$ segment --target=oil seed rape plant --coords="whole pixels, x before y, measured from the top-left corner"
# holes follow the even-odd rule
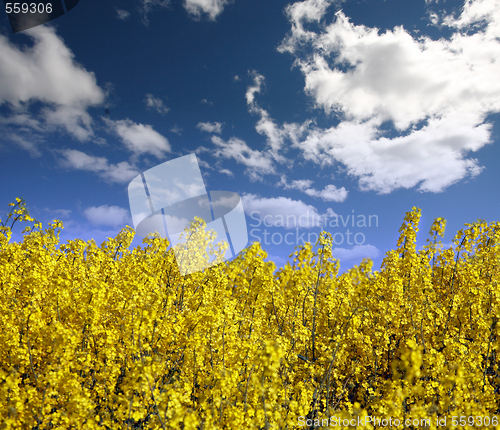
[[[499,246],[500,224],[477,221],[456,234],[454,245],[444,250],[437,239],[444,234],[445,220],[435,219],[427,245],[420,251],[415,247],[421,210],[414,208],[405,216],[396,250],[388,252],[379,271],[373,271],[369,259],[340,276],[338,261],[332,258],[332,237],[323,231],[315,249],[310,243],[295,250],[293,262],[278,270],[256,242],[231,262],[218,264],[204,271],[181,276],[168,240],[150,235],[141,246],[128,250],[135,232],[128,226],[98,247],[94,241],[73,240],[59,246],[60,221],[53,221],[45,231],[39,222],[24,231],[23,243],[11,243],[9,221],[32,221],[22,200],[18,198],[0,232],[0,429],[299,429],[299,417],[308,417],[316,428],[329,417],[350,418],[367,415],[397,419],[430,418],[433,429],[439,416],[491,416],[500,414],[499,325]],[[467,424],[455,428],[476,428]]]

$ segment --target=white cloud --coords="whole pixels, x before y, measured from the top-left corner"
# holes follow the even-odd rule
[[[29,132],[25,133],[16,130],[15,132],[7,130],[3,130],[3,128],[0,128],[2,131],[2,137],[6,140],[13,142],[22,148],[29,152],[30,156],[34,158],[40,157],[42,154],[38,147],[40,139],[35,135]],[[24,133],[27,136],[23,136]]]
[[[127,20],[130,16],[130,12],[129,12],[125,10],[120,9],[116,9],[118,19],[123,20]]]
[[[206,99],[202,99],[200,102],[200,103],[205,104],[212,106],[213,104],[213,102],[209,101]]]
[[[135,167],[131,165],[127,162],[120,162],[116,164],[110,164],[108,170],[101,173],[102,177],[110,182],[117,183],[127,183],[135,177],[140,173]]]
[[[313,181],[311,180],[294,180],[290,183],[287,183],[286,177],[283,175],[280,181],[277,185],[282,187],[286,189],[293,189],[298,190],[305,193],[310,196],[319,198],[324,201],[328,201],[343,202],[347,198],[348,192],[344,187],[337,189],[337,187],[333,185],[327,185],[324,189],[319,191],[312,187]]]
[[[500,18],[499,14],[500,4],[500,0],[466,0],[460,16],[457,20],[452,16],[447,16],[443,18],[443,23],[448,26],[460,29],[474,29],[475,27],[479,27],[483,24],[488,24],[488,33],[498,35],[500,31]]]
[[[150,93],[146,95],[146,97],[145,102],[147,107],[156,111],[162,115],[164,115],[169,112],[170,109],[166,107],[161,99],[155,97]]]
[[[6,104],[13,114],[5,119],[11,124],[2,128],[2,134],[17,134],[18,126],[32,134],[52,132],[61,127],[78,140],[84,141],[93,137],[92,120],[87,111],[88,107],[96,106],[104,102],[104,91],[97,85],[95,75],[76,62],[73,54],[66,46],[61,38],[56,35],[54,27],[39,26],[25,32],[33,41],[33,47],[20,47],[11,43],[5,36],[0,34],[0,105]],[[43,104],[38,114],[30,112],[31,105],[37,101]],[[25,140],[25,136],[17,141]]]
[[[310,180],[294,180],[290,183],[287,182],[286,177],[287,176],[283,175],[282,174],[280,182],[276,185],[284,187],[283,188],[287,189],[294,189],[302,191],[304,191],[309,188],[310,188],[314,181]]]
[[[482,169],[475,159],[466,159],[463,154],[467,151],[475,151],[489,140],[490,126],[486,124],[477,126],[473,118],[457,118],[434,119],[421,129],[404,136],[391,139],[378,136],[378,129],[372,121],[357,124],[350,122],[343,122],[339,126],[324,130],[320,129],[313,130],[304,141],[297,145],[303,152],[304,158],[322,165],[332,165],[337,161],[347,165],[349,175],[358,178],[361,189],[366,191],[371,190],[381,193],[389,193],[398,188],[410,188],[418,185],[421,192],[439,192],[467,176],[475,177]]]
[[[199,159],[198,160],[198,164],[205,169],[210,170],[214,168],[207,162],[203,160]]]
[[[113,121],[108,119],[104,119],[108,126],[118,134],[127,148],[135,154],[137,155],[146,154],[151,154],[161,159],[166,153],[171,152],[171,148],[167,139],[159,133],[154,130],[151,125],[138,124],[128,119],[124,120]]]
[[[253,85],[248,87],[246,93],[246,98],[248,106],[252,109],[256,108],[255,101],[255,95],[261,93],[263,84],[265,80],[264,76],[260,74],[255,71],[250,72],[253,79]]]
[[[181,232],[189,225],[189,220],[186,218],[181,218],[169,215],[165,215],[165,220],[169,234],[173,234]]]
[[[54,109],[49,108],[45,108],[42,110],[42,114],[47,124],[56,128],[65,128],[67,132],[68,132],[81,141],[85,141],[94,136],[91,126],[92,122],[90,115],[79,107],[69,106],[61,106]]]
[[[0,75],[2,83],[0,87],[0,103],[8,102],[14,105],[35,100],[62,106],[90,106],[100,104],[103,100],[103,92],[96,84],[96,80],[94,74],[86,70],[80,65],[74,61],[74,55],[64,44],[63,40],[55,34],[53,27],[39,26],[26,32],[34,41],[34,46],[30,48],[20,48],[10,43],[5,36],[0,35]]]
[[[281,163],[288,163],[290,168],[293,161],[285,158],[280,152],[286,152],[285,139],[289,139],[293,143],[298,143],[310,127],[313,121],[307,121],[302,124],[288,123],[278,126],[270,117],[267,111],[261,108],[255,101],[255,96],[261,93],[264,82],[264,76],[252,70],[250,73],[253,83],[248,87],[245,95],[250,113],[261,116],[256,125],[256,129],[259,134],[267,136],[267,147],[262,151],[251,149],[243,140],[233,137],[226,142],[217,136],[212,136],[212,142],[218,147],[212,153],[217,157],[235,160],[239,163],[247,166],[246,172],[252,180],[262,180],[263,175],[275,174],[274,162]],[[217,123],[199,123],[197,127],[207,132],[220,133],[222,124]],[[197,151],[207,150],[203,147],[199,147]]]
[[[450,39],[433,40],[425,36],[417,39],[401,26],[380,34],[378,29],[352,24],[342,11],[336,13],[334,21],[313,31],[304,27],[304,22],[320,22],[330,4],[328,0],[308,0],[295,3],[286,9],[293,29],[280,46],[279,51],[292,53],[305,78],[305,90],[313,99],[317,107],[339,115],[341,122],[338,126],[327,129],[311,128],[306,139],[293,145],[302,150],[306,159],[325,165],[344,164],[350,175],[358,178],[362,189],[386,193],[401,187],[408,188],[418,185],[421,191],[438,192],[466,177],[476,175],[482,170],[476,159],[467,156],[490,142],[491,126],[485,122],[486,115],[500,111],[500,7],[500,1],[467,1],[459,18],[448,17],[442,21],[456,30]],[[396,128],[396,137],[386,138],[381,127],[384,122],[391,122]]]
[[[198,122],[197,128],[203,131],[210,133],[215,133],[220,134],[222,131],[222,123],[218,122],[211,123],[209,122],[204,123],[200,122],[199,124]]]
[[[275,159],[279,161],[285,161],[278,153],[282,148],[286,134],[282,128],[281,130],[270,117],[267,111],[259,107],[255,100],[255,95],[261,93],[264,82],[264,76],[252,71],[253,79],[253,85],[248,87],[246,94],[246,98],[250,113],[252,113],[260,116],[260,119],[256,125],[256,129],[258,133],[267,137],[268,144],[271,149],[272,154]]]
[[[256,150],[252,150],[243,140],[233,137],[226,142],[217,136],[212,136],[211,140],[217,147],[214,151],[214,156],[229,159],[233,159],[247,167],[246,171],[252,180],[262,180],[262,175],[275,173],[273,165],[270,157]]]
[[[332,248],[332,256],[342,261],[359,260],[366,258],[371,258],[369,259],[377,258],[380,254],[380,252],[375,246],[367,244],[368,245],[355,245],[352,249],[342,248]]]
[[[281,47],[279,48],[282,52],[287,51],[294,53],[300,44],[317,39],[317,33],[305,29],[303,23],[319,22],[333,2],[326,0],[307,0],[305,1],[297,1],[289,5],[285,8],[285,12],[292,26],[292,30],[288,37],[283,41]]]
[[[232,177],[233,176],[235,175],[229,170],[227,169],[220,169],[219,172],[227,175]]]
[[[148,26],[149,24],[149,20],[148,16],[151,11],[156,7],[160,7],[167,8],[170,6],[170,0],[141,0],[141,5],[142,21],[144,25]]]
[[[176,125],[173,125],[175,126],[171,128],[170,131],[176,134],[181,135],[183,130],[183,129]]]
[[[89,155],[77,150],[66,149],[59,151],[64,157],[61,161],[62,165],[66,167],[97,173],[100,177],[109,182],[114,183],[126,183],[130,181],[140,173],[140,172],[127,162],[121,162],[117,164],[110,164],[107,158],[94,156]]]
[[[278,162],[282,163],[288,161],[280,152],[287,149],[284,145],[285,140],[289,139],[293,142],[297,142],[307,131],[312,121],[307,121],[301,125],[293,123],[285,123],[281,126],[278,126],[266,110],[260,107],[255,100],[256,95],[261,93],[265,80],[264,76],[252,70],[251,75],[253,79],[253,85],[247,87],[246,98],[250,113],[260,116],[260,118],[256,125],[256,131],[260,134],[266,136],[267,140],[268,152],[271,157]]]
[[[95,226],[109,226],[117,228],[131,223],[130,211],[118,206],[113,206],[104,205],[97,207],[90,207],[84,210],[84,215],[91,224]]]
[[[327,185],[324,189],[319,191],[313,188],[307,189],[303,192],[313,197],[317,197],[325,201],[343,202],[347,198],[348,192],[344,187],[337,189],[336,185]]]
[[[196,150],[193,151],[197,154],[205,153],[206,152],[210,152],[212,151],[208,148],[203,146],[199,146]]]
[[[335,217],[339,216],[330,208],[327,208],[327,211],[326,216],[329,218]]]
[[[375,117],[382,121],[391,120],[399,130],[405,130],[410,126],[429,117],[441,116],[463,110],[469,112],[500,108],[500,83],[495,79],[500,67],[490,62],[500,56],[500,45],[490,40],[493,35],[480,33],[470,36],[455,33],[450,41],[442,39],[437,41],[428,38],[414,39],[402,26],[379,35],[378,29],[352,24],[342,12],[337,12],[335,21],[312,42],[313,56],[298,61],[306,79],[306,90],[314,99],[317,105],[328,111],[337,110],[343,113],[347,119],[359,121]],[[336,56],[333,63],[336,67],[332,68],[328,60],[330,56]],[[346,71],[340,69],[344,64],[352,68]],[[480,48],[481,42],[486,42],[486,47]],[[477,94],[471,94],[471,85]]]
[[[109,166],[107,158],[94,156],[89,155],[77,150],[70,150],[69,149],[60,151],[65,158],[66,165],[69,167],[72,167],[79,170],[83,170],[97,172],[101,172],[106,170]]]
[[[294,200],[285,197],[269,198],[262,198],[252,194],[247,194],[242,197],[242,202],[245,213],[251,217],[253,221],[250,223],[249,227],[267,227],[272,226],[290,228],[304,228],[319,227],[324,224],[326,215],[320,215],[315,207],[307,204],[299,200]]]
[[[240,198],[237,194],[228,192],[221,195],[215,196],[211,194],[211,203],[214,210],[218,209],[221,210],[225,210],[225,214],[226,213],[234,209],[236,211],[241,213],[242,212],[238,206],[240,202]]]
[[[198,19],[205,15],[206,15],[209,20],[215,20],[218,15],[222,12],[225,6],[232,2],[229,0],[184,0],[184,8],[196,19]]]

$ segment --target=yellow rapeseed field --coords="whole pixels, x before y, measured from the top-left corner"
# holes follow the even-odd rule
[[[369,259],[340,276],[338,260],[333,259],[331,234],[323,232],[316,246],[309,244],[296,249],[293,262],[278,270],[256,242],[232,262],[219,264],[201,272],[181,277],[169,241],[154,235],[143,240],[143,246],[129,249],[135,231],[128,227],[99,246],[78,239],[59,245],[60,220],[45,228],[30,217],[23,199],[16,199],[6,220],[0,226],[0,429],[218,429],[391,428],[387,425],[354,422],[367,416],[412,422],[407,428],[423,428],[413,422],[430,418],[430,428],[500,428],[499,316],[500,294],[499,245],[500,223],[477,222],[458,232],[451,247],[442,250],[438,238],[444,234],[445,220],[435,219],[427,245],[420,251],[415,247],[421,210],[414,208],[405,215],[396,249],[388,252],[379,271],[373,271]],[[12,223],[27,221],[23,243],[10,242]],[[201,250],[210,237],[196,239]],[[436,426],[436,419],[447,417],[446,425]]]

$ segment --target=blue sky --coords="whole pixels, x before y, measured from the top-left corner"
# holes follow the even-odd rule
[[[336,238],[335,252],[344,270],[370,256],[377,270],[385,253],[395,247],[403,215],[415,205],[422,209],[420,245],[424,244],[434,217],[444,217],[448,222],[444,243],[449,243],[457,230],[479,218],[494,221],[499,219],[498,185],[500,177],[500,1],[405,0],[367,1],[156,0],[114,1],[81,0],[75,9],[46,25],[12,35],[6,13],[0,20],[0,136],[1,214],[15,197],[24,197],[32,215],[45,224],[56,218],[65,222],[61,240],[94,238],[98,244],[131,222],[127,186],[139,173],[168,160],[196,152],[207,190],[235,191],[242,197],[251,242],[257,239],[279,267],[297,246],[319,234],[318,218]],[[22,239],[17,228],[12,240]]]

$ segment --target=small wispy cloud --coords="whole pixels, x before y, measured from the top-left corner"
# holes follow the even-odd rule
[[[165,106],[164,102],[159,98],[156,97],[149,93],[147,95],[146,93],[145,103],[148,109],[150,109],[154,110],[162,115],[163,115],[167,114],[170,110],[169,108]]]
[[[43,212],[47,214],[52,217],[64,218],[68,218],[72,213],[72,210],[68,209],[51,209],[46,207],[41,209],[35,208],[35,212]]]
[[[174,125],[170,130],[171,132],[176,134],[181,135],[183,131],[184,130],[177,125]]]
[[[116,9],[118,19],[123,20],[127,20],[130,16],[131,15],[128,11],[120,9]]]
[[[211,122],[207,122],[203,123],[202,122],[198,123],[197,128],[201,130],[209,133],[213,133],[220,134],[222,131],[222,123],[218,122],[210,123]]]
[[[280,182],[276,185],[282,187],[285,189],[291,189],[298,190],[312,197],[320,198],[324,201],[328,201],[341,202],[345,201],[348,195],[348,191],[344,187],[338,188],[334,185],[331,184],[326,186],[323,190],[318,190],[312,187],[313,181],[311,180],[294,180],[289,183],[287,183],[286,176],[282,175]]]
[[[142,21],[144,25],[148,26],[149,24],[149,20],[148,16],[154,8],[159,7],[168,8],[170,5],[170,0],[141,0],[141,4],[140,8],[142,16]]]
[[[219,172],[232,177],[233,176],[235,175],[229,170],[227,169],[220,169]]]
[[[171,148],[168,139],[153,129],[151,125],[138,124],[128,119],[115,121],[103,118],[104,120],[111,130],[115,132],[119,136],[126,147],[136,155],[147,154],[151,154],[159,158],[163,158],[166,153],[171,152]]]
[[[254,70],[249,73],[253,82],[248,87],[245,95],[248,107],[250,113],[255,115],[260,116],[255,128],[258,133],[266,137],[270,156],[278,162],[282,163],[288,161],[282,154],[286,149],[285,141],[289,140],[294,143],[298,142],[308,129],[312,121],[308,120],[302,124],[292,123],[286,123],[279,125],[274,121],[266,110],[259,106],[255,99],[257,95],[262,93],[264,88],[265,82],[265,77]]]
[[[229,0],[184,0],[184,7],[186,10],[193,18],[198,19],[205,17],[209,20],[214,21],[217,16],[221,14],[225,6],[232,2]]]

